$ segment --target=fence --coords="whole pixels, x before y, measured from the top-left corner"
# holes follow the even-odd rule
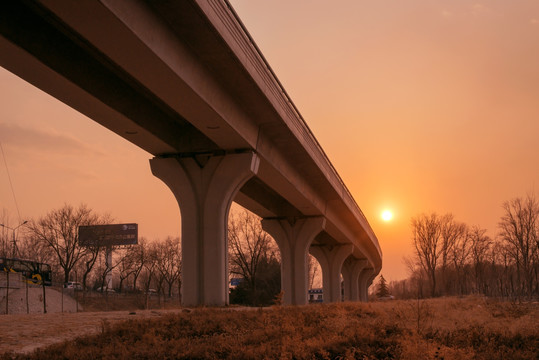
[[[169,297],[154,293],[137,292],[117,293],[107,292],[85,291],[64,288],[62,283],[54,283],[50,286],[36,285],[28,282],[18,273],[0,273],[0,314],[69,313],[83,311],[100,311],[156,309],[173,308],[180,307],[180,300],[178,296]]]
[[[47,306],[46,302],[47,292],[46,286],[29,283],[20,273],[14,272],[2,272],[0,275],[0,314],[36,313],[42,313],[47,311]]]

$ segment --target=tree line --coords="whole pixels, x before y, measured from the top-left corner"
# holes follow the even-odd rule
[[[97,289],[106,290],[106,278],[114,270],[117,280],[114,290],[119,292],[134,291],[149,291],[151,287],[161,294],[171,296],[180,293],[181,254],[179,238],[168,237],[163,240],[156,240],[151,242],[144,238],[139,238],[138,244],[116,248],[112,264],[106,264],[106,246],[83,246],[79,243],[78,232],[79,226],[109,224],[113,222],[112,216],[98,214],[83,204],[78,207],[67,205],[51,211],[37,220],[30,220],[21,228],[16,245],[12,242],[10,234],[4,227],[0,233],[0,257],[15,257],[45,263],[51,265],[54,283],[61,284],[73,281],[80,282],[84,290]],[[3,223],[8,223],[5,210],[2,215]]]
[[[452,214],[440,215],[436,213],[418,215],[411,220],[412,234],[413,256],[405,259],[411,275],[408,279],[391,283],[391,293],[401,297],[428,297],[454,295],[481,294],[487,296],[512,298],[519,297],[539,297],[539,203],[533,194],[525,197],[518,197],[503,203],[503,214],[498,223],[498,234],[493,238],[488,236],[486,230],[476,225],[472,226],[456,220]]]
[[[109,224],[114,222],[113,218],[106,214],[98,214],[85,205],[74,207],[67,204],[60,208],[53,210],[36,220],[30,220],[20,229],[16,248],[14,248],[9,228],[0,228],[0,257],[16,257],[41,262],[52,266],[54,283],[60,284],[72,281],[80,282],[84,290],[105,290],[107,276],[113,271],[115,281],[114,290],[120,292],[145,291],[155,289],[157,293],[168,296],[181,293],[181,246],[179,238],[168,237],[163,240],[150,241],[140,237],[137,244],[114,249],[113,264],[106,265],[106,248],[102,246],[83,246],[79,243],[78,232],[79,226]],[[259,217],[245,210],[231,213],[228,225],[228,240],[230,276],[239,280],[239,284],[231,289],[230,302],[248,305],[271,305],[280,291],[280,255],[275,242],[267,233],[262,230]],[[9,224],[5,210],[0,216],[1,223]],[[310,265],[312,280],[319,269]]]

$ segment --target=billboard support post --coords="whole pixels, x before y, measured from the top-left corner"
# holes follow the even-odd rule
[[[106,278],[105,291],[107,291],[112,288],[112,250],[113,250],[111,246],[107,246],[106,248],[105,257],[105,264],[107,273]]]
[[[117,224],[97,225],[79,226],[78,233],[79,245],[85,247],[105,247],[105,265],[106,269],[105,288],[105,293],[108,293],[108,289],[112,289],[112,252],[115,247],[134,245],[138,244],[138,224],[134,223],[128,223],[126,224]]]

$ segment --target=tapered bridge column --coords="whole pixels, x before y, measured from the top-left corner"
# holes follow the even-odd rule
[[[259,157],[253,152],[235,154],[217,155],[204,154],[187,157],[182,156],[154,158],[150,161],[152,173],[159,178],[171,189],[179,204],[181,211],[182,271],[182,303],[187,306],[204,305],[222,306],[228,303],[227,223],[229,209],[234,197],[244,183],[258,172]]]
[[[320,232],[324,230],[326,220],[322,217],[315,217],[311,218],[303,218],[292,221],[289,219],[262,219],[262,228],[271,235],[277,243],[281,254],[281,287],[284,292],[284,304],[301,305],[307,304],[308,280],[308,250],[310,245],[314,239]]]
[[[342,272],[344,284],[344,295],[346,301],[360,301],[359,280],[359,276],[362,270],[367,264],[367,259],[358,259],[350,255],[345,261],[343,265]]]
[[[374,269],[370,268],[364,268],[361,272],[359,278],[359,283],[360,299],[363,303],[368,301],[368,288],[372,282],[372,280],[374,276]]]
[[[353,248],[353,244],[346,244],[348,245],[326,246],[311,246],[310,252],[318,261],[322,269],[323,283],[323,298],[325,303],[337,302],[341,302],[341,283],[340,279],[342,266],[347,257],[352,254]]]

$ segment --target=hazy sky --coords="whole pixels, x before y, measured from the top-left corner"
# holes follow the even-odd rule
[[[410,218],[424,212],[453,213],[458,220],[487,229],[490,236],[495,238],[503,201],[533,192],[539,179],[539,62],[539,0],[492,0],[488,1],[440,0],[350,0],[328,1],[232,0],[233,6],[352,193],[377,235],[384,254],[383,274],[388,279],[400,279],[408,276],[401,257],[411,254]],[[99,212],[108,212],[120,222],[139,222],[140,234],[151,239],[179,235],[179,210],[172,194],[150,171],[148,161],[151,156],[0,68],[0,136],[22,219],[35,218],[66,203],[77,205],[82,202]],[[7,210],[14,225],[18,218],[3,159],[0,159],[0,207]],[[393,222],[383,222],[379,216],[386,207],[394,212]]]

